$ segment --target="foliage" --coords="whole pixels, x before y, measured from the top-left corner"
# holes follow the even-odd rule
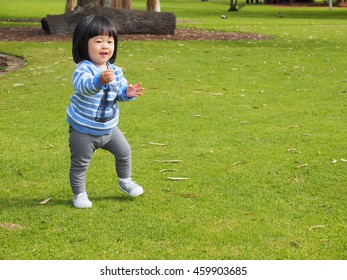
[[[121,104],[121,129],[125,132],[133,150],[133,178],[145,188],[145,195],[136,199],[128,199],[117,190],[112,157],[101,149],[94,155],[88,175],[88,189],[93,208],[85,210],[73,209],[71,202],[72,196],[68,181],[69,157],[65,111],[71,91],[71,75],[74,68],[70,42],[0,42],[0,51],[25,57],[28,65],[17,72],[0,76],[0,128],[0,204],[0,259],[346,259],[346,161],[346,130],[347,72],[345,50],[346,35],[345,30],[347,10],[337,9],[330,12],[323,9],[262,7],[247,6],[226,20],[219,18],[227,6],[197,1],[161,1],[162,10],[175,11],[179,27],[198,28],[227,31],[256,32],[274,36],[270,41],[120,41],[118,64],[123,67],[130,83],[141,80],[146,89],[146,95],[130,103]],[[167,177],[186,177],[185,181],[172,181]],[[178,163],[164,163],[159,161],[172,159],[182,160]],[[39,203],[50,197],[49,203]],[[284,18],[276,17],[281,11]]]

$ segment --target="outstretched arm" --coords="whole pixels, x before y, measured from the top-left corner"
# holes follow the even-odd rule
[[[141,87],[141,82],[138,83],[134,85],[128,85],[127,92],[126,90],[126,94],[129,98],[138,97],[136,96],[141,96],[143,95],[143,91],[144,89],[145,88]]]

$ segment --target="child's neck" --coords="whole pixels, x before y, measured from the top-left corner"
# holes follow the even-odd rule
[[[108,70],[108,64],[106,63],[102,65],[96,64],[96,63],[92,61],[93,65],[94,64],[102,70],[104,70],[102,71]]]
[[[99,69],[100,68],[104,71],[108,69],[108,68],[107,64],[103,64],[105,65],[99,65]]]

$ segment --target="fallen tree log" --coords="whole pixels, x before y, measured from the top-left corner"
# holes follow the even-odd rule
[[[172,13],[155,12],[132,10],[97,7],[68,14],[54,15],[49,15],[46,17],[41,19],[42,28],[46,33],[54,35],[65,34],[72,34],[77,23],[84,17],[91,14],[101,15],[105,17],[114,24],[119,34],[174,34],[176,25],[176,16]]]

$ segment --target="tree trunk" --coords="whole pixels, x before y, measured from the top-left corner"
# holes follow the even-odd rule
[[[119,9],[123,8],[123,0],[113,0],[113,8]]]
[[[132,5],[132,1],[130,0],[78,0],[78,2],[77,4],[79,11],[81,8],[86,9],[94,7],[101,7],[116,8],[131,9]],[[70,0],[66,0],[68,1]]]
[[[84,7],[93,7],[91,6],[95,7],[100,6],[100,1],[102,0],[77,0],[77,6]]]
[[[41,20],[42,27],[45,32],[49,34],[72,34],[77,23],[84,17],[91,14],[102,15],[109,19],[115,26],[119,34],[174,34],[176,25],[176,16],[172,13],[162,13],[143,11],[122,9],[118,9],[98,7],[93,8],[84,10],[84,9],[77,13],[64,14],[60,15],[49,15]]]
[[[65,13],[69,13],[73,12],[76,6],[76,1],[74,0],[67,0],[66,3],[65,9]]]
[[[161,11],[160,4],[160,0],[147,0],[147,11],[149,11],[160,12]]]
[[[130,0],[121,0],[121,3],[122,7],[120,8],[127,9],[131,9],[132,5],[132,1]]]
[[[132,5],[132,1],[130,0],[111,0],[112,4],[111,8],[127,9],[131,9]],[[101,5],[104,7],[107,7],[105,6]],[[107,1],[109,0],[105,0]]]
[[[101,2],[100,2],[102,7],[108,7],[110,8],[114,6],[114,0],[101,0]]]
[[[237,6],[236,8],[237,4],[237,0],[230,0],[230,6],[228,10],[229,13],[230,11],[234,12],[238,11]]]
[[[77,6],[85,9],[95,7],[99,7],[101,4],[101,0],[78,0],[77,2]]]

